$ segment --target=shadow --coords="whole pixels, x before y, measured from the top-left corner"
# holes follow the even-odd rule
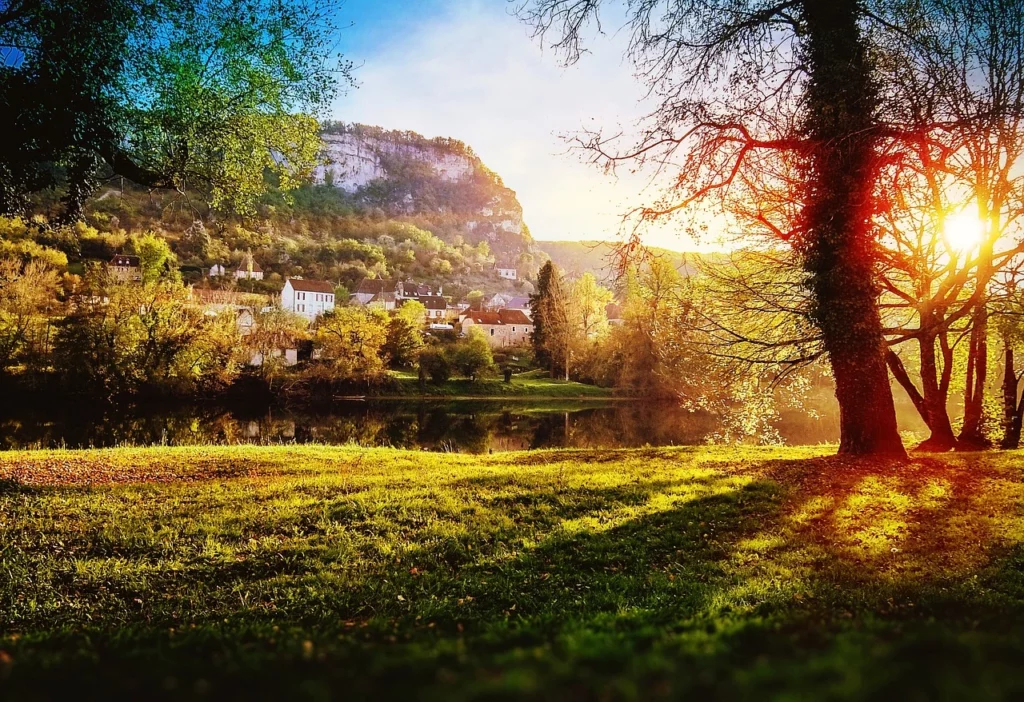
[[[719,464],[682,467],[689,451],[639,450],[619,453],[637,464],[603,472],[584,450],[509,457],[508,463],[538,469],[505,474],[491,472],[407,485],[404,473],[371,498],[344,483],[318,482],[300,505],[272,506],[257,531],[248,528],[240,505],[185,500],[172,513],[181,523],[196,523],[169,554],[156,536],[131,556],[154,567],[133,581],[105,574],[80,587],[82,601],[58,623],[29,612],[12,592],[1,602],[30,637],[6,644],[17,663],[5,684],[11,697],[187,699],[195,696],[384,699],[542,698],[546,699],[661,698],[952,699],[1013,697],[1024,689],[1018,658],[1024,651],[1024,489],[1012,465],[954,457],[896,463],[828,458],[746,461],[735,470]],[[159,524],[171,514],[152,504],[138,518]],[[233,551],[218,557],[208,539],[214,533]],[[579,463],[572,481],[560,469],[563,461]]]

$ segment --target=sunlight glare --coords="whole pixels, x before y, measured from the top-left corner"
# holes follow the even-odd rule
[[[983,236],[983,225],[977,215],[967,211],[962,211],[946,218],[944,225],[946,241],[953,251],[960,253],[968,252],[980,244]]]

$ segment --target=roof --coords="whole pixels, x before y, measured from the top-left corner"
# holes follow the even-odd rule
[[[472,311],[465,314],[465,319],[471,320],[474,324],[489,325],[499,325],[502,323],[497,312],[484,312]]]
[[[286,284],[290,283],[293,289],[297,291],[320,293],[326,293],[333,294],[335,291],[334,287],[330,282],[309,279],[297,278],[290,278],[286,280]]]
[[[514,309],[503,309],[497,313],[503,324],[532,324],[531,320],[522,310]]]
[[[109,261],[110,265],[117,266],[140,267],[140,260],[138,256],[128,255],[123,255],[117,254]]]
[[[391,280],[363,278],[355,292],[365,294],[375,294],[385,292],[395,292],[396,288],[396,282]]]
[[[243,271],[248,271],[251,263],[251,268],[252,272],[263,272],[262,269],[256,261],[251,257],[247,257],[243,259],[238,268],[238,270]]]
[[[516,264],[510,262],[504,261],[499,262],[497,260],[492,267],[496,269],[515,270],[516,268]]]
[[[446,299],[444,297],[436,296],[431,296],[427,297],[422,297],[419,301],[428,309],[439,310],[446,310],[448,307]]]
[[[510,299],[506,304],[507,308],[524,310],[530,308],[530,298],[527,296],[517,296]]]
[[[494,326],[520,324],[523,325],[531,325],[532,321],[520,310],[510,310],[505,309],[495,312],[468,312],[464,318],[471,320],[474,324],[489,325]]]

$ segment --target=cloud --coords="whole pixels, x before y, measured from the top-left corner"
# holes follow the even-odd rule
[[[543,239],[589,239],[615,236],[622,212],[640,201],[640,179],[614,180],[569,154],[559,135],[574,132],[585,126],[615,129],[617,125],[629,126],[645,111],[640,103],[642,92],[622,58],[625,36],[613,34],[595,37],[588,45],[592,52],[574,67],[562,67],[553,53],[543,52],[519,20],[508,13],[506,3],[448,0],[431,17],[419,18],[411,9],[385,33],[374,31],[375,44],[355,59],[363,62],[357,76],[361,87],[340,98],[334,110],[337,119],[416,131],[428,136],[450,136],[466,142],[516,191],[534,236]],[[650,242],[679,248],[688,242],[663,231]]]

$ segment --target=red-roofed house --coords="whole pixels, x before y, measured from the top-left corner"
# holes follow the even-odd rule
[[[319,315],[335,310],[335,293],[333,285],[325,281],[297,278],[287,278],[281,296],[281,303],[283,309],[303,316],[314,321]]]
[[[533,324],[529,317],[521,310],[502,309],[494,312],[467,311],[461,318],[463,333],[467,333],[470,328],[476,327],[481,329],[492,347],[496,348],[529,344],[533,330]]]
[[[107,267],[108,275],[114,280],[118,282],[138,282],[142,280],[142,275],[140,259],[138,256],[117,254],[109,262]]]

